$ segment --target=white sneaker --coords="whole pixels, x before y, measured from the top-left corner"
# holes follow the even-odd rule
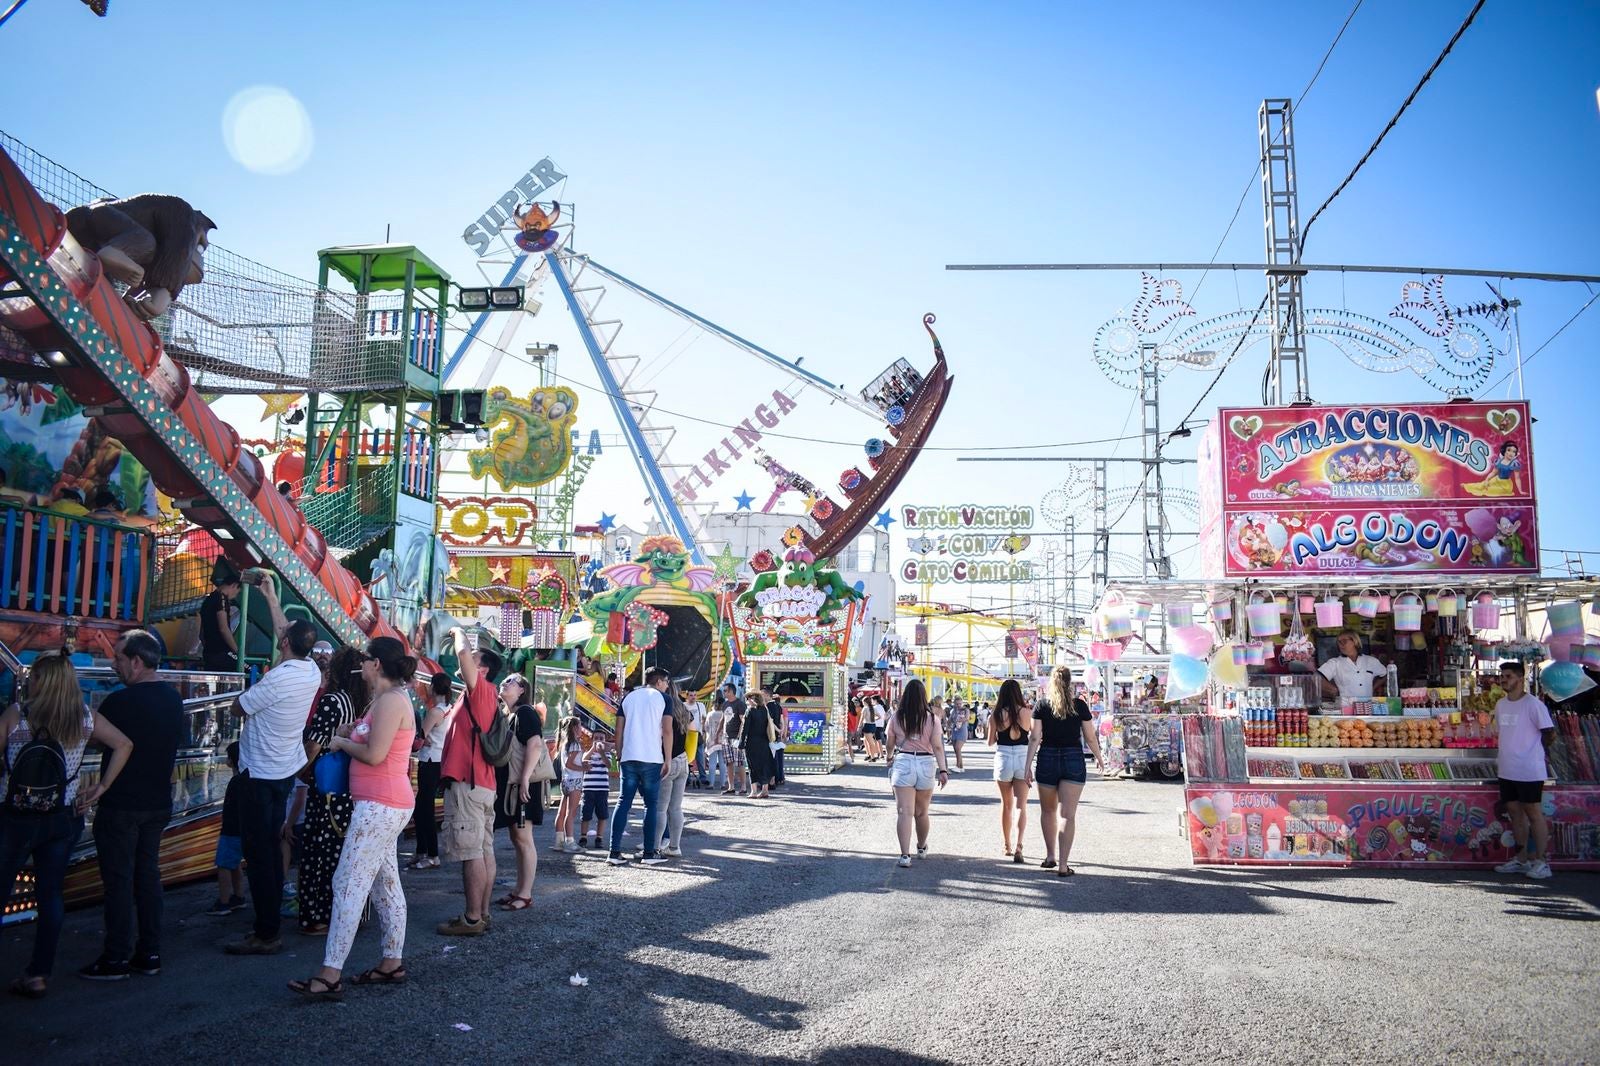
[[[1528,865],[1526,872],[1526,876],[1536,879],[1549,879],[1554,875],[1547,861],[1542,860],[1538,860]]]
[[[925,846],[917,848],[916,855],[918,859],[926,859],[928,852],[928,848]]]
[[[661,855],[672,858],[682,857],[681,849],[677,847],[668,846],[661,849]]]
[[[1529,864],[1518,856],[1509,861],[1495,867],[1495,872],[1506,874],[1528,873],[1529,869]]]
[[[907,855],[902,855],[897,862],[897,866],[903,868],[909,868],[912,864],[911,857]]]

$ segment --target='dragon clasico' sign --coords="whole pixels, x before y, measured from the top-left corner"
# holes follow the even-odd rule
[[[1201,445],[1202,553],[1207,577],[1235,577],[1262,573],[1338,575],[1364,572],[1513,573],[1537,572],[1538,558],[1529,412],[1526,402],[1381,404],[1326,407],[1222,408]]]

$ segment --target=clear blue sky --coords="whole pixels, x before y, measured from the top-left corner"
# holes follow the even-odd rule
[[[1209,259],[1256,167],[1256,110],[1263,96],[1298,96],[1349,10],[1348,3],[884,5],[276,3],[116,3],[103,21],[72,0],[32,0],[0,33],[8,131],[109,189],[182,193],[219,221],[218,243],[292,273],[313,277],[317,247],[394,238],[419,244],[464,280],[476,274],[459,232],[532,163],[549,154],[571,177],[563,196],[578,203],[577,247],[714,320],[855,388],[895,356],[928,359],[918,318],[932,309],[959,382],[934,446],[1089,440],[1138,430],[1130,394],[1106,382],[1087,356],[1095,328],[1137,295],[1135,275],[946,273],[946,262]],[[1600,272],[1600,4],[1491,1],[1395,131],[1310,235],[1306,260]],[[1296,118],[1304,218],[1363,152],[1472,5],[1365,3]],[[1596,548],[1589,431],[1600,307],[1578,320],[1528,366],[1546,547]],[[227,99],[252,84],[282,85],[303,100],[315,126],[316,148],[302,170],[275,178],[247,173],[226,154],[219,121]],[[663,407],[735,422],[784,378],[703,339],[660,371]],[[894,502],[1036,503],[1061,475],[1056,466],[960,464],[946,451],[925,455]],[[1314,348],[1310,381],[1318,400],[1425,399],[1435,394],[1412,376],[1359,372],[1331,348]],[[1584,286],[1517,283],[1526,350],[1541,344],[1590,297]],[[630,463],[610,455],[580,502],[580,517],[647,517]],[[1403,278],[1312,278],[1307,301],[1386,316]],[[877,432],[863,417],[828,410],[809,392],[783,430],[853,442]],[[683,330],[642,305],[614,297],[630,350],[657,360]],[[553,290],[542,315],[516,341],[557,340],[564,374],[594,380]],[[856,446],[774,442],[773,450],[824,484],[861,457]],[[1211,274],[1194,301],[1203,316],[1256,305],[1260,276]],[[1219,258],[1254,262],[1261,257],[1259,193],[1253,184]],[[1255,402],[1264,348],[1231,370],[1204,407]],[[1162,395],[1168,421],[1187,411],[1208,378],[1180,370]],[[746,465],[722,480],[723,494],[762,490],[765,477]],[[612,429],[599,396],[585,395],[583,425]],[[1451,282],[1457,303],[1487,295],[1479,282]],[[721,435],[685,425],[685,453]]]

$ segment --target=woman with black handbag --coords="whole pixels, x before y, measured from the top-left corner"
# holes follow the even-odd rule
[[[348,786],[348,755],[330,751],[333,738],[353,725],[358,709],[368,706],[368,690],[361,670],[366,656],[357,648],[342,645],[330,659],[323,693],[302,736],[307,759],[302,775],[309,785],[301,849],[298,891],[298,918],[300,931],[307,936],[325,935],[332,915],[333,879],[353,812],[353,803]]]
[[[502,681],[499,689],[502,711],[512,718],[515,739],[511,747],[511,758],[507,764],[496,768],[497,796],[495,811],[495,829],[507,828],[516,856],[516,882],[512,892],[495,901],[503,911],[518,911],[529,908],[538,862],[532,827],[543,824],[545,778],[535,780],[535,771],[540,765],[538,748],[544,748],[543,719],[540,710],[527,702],[528,683],[522,675],[512,673]],[[546,747],[543,763],[549,765],[548,751]]]

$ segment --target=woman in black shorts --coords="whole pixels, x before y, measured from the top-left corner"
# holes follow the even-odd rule
[[[531,904],[531,894],[537,871],[538,859],[532,828],[543,824],[545,782],[529,780],[536,756],[533,745],[543,744],[543,704],[536,706],[527,703],[528,687],[526,679],[518,674],[510,674],[500,684],[500,696],[503,707],[513,718],[515,742],[512,746],[512,760],[505,766],[496,768],[497,787],[495,829],[507,828],[516,856],[516,881],[512,892],[496,901],[503,911],[526,910]]]
[[[1034,710],[1029,746],[1037,754],[1034,777],[1039,795],[1046,856],[1041,868],[1057,868],[1058,876],[1065,877],[1074,873],[1068,862],[1074,839],[1076,810],[1086,779],[1086,752],[1092,752],[1098,767],[1104,769],[1090,709],[1084,701],[1071,696],[1071,669],[1058,665],[1051,674],[1047,696],[1039,701]]]

